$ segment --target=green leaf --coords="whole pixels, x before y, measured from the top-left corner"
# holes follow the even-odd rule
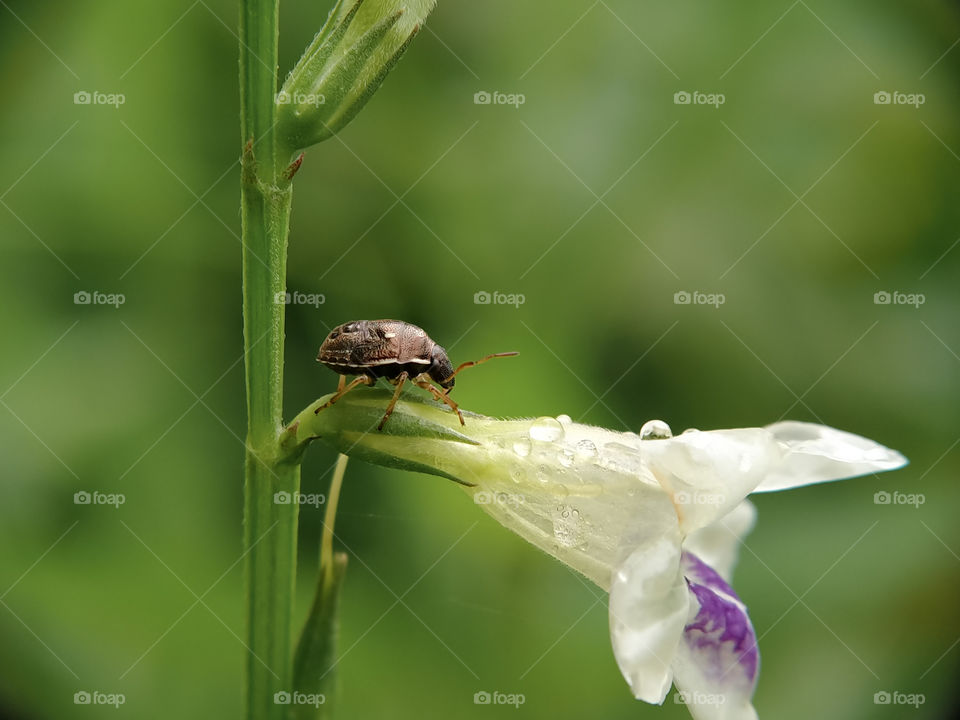
[[[289,715],[297,720],[323,720],[334,716],[337,692],[336,658],[339,632],[338,610],[340,594],[347,564],[347,554],[335,553],[326,567],[321,567],[314,601],[295,652],[293,675],[293,691],[303,694],[298,698],[302,702],[291,702]]]

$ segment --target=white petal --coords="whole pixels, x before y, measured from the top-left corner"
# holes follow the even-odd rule
[[[696,720],[756,720],[757,716],[751,702],[758,675],[759,659],[755,633],[744,605],[726,582],[702,561],[686,551],[683,556],[683,570],[689,583],[692,605],[695,609],[694,617],[686,627],[674,663],[674,681],[678,689],[677,701],[685,703]]]
[[[683,544],[684,550],[691,552],[712,568],[725,580],[730,583],[732,579],[732,572],[736,562],[741,541],[753,528],[756,518],[756,507],[748,500],[744,500],[726,515],[709,525],[694,532],[685,539]]]
[[[611,638],[615,658],[635,697],[650,703],[662,703],[672,682],[671,668],[689,613],[690,595],[680,568],[680,535],[676,527],[672,533],[658,535],[654,532],[648,540],[634,549],[613,574],[609,603]]]
[[[755,489],[780,461],[784,449],[767,430],[759,428],[689,432],[668,440],[648,440],[643,442],[644,456],[652,473],[672,498],[678,514],[681,529],[686,535],[706,526],[727,514]]]
[[[830,481],[899,468],[907,463],[906,458],[899,453],[866,438],[817,424],[790,421],[773,424],[766,428],[783,448],[785,453],[783,459],[755,490],[759,492],[774,491],[811,484]]]

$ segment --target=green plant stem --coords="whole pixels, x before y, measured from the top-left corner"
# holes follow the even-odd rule
[[[282,173],[285,157],[278,155],[274,130],[276,85],[278,0],[241,0],[240,31],[240,75],[242,144],[241,210],[243,250],[243,306],[248,427],[245,472],[244,544],[247,609],[246,715],[249,720],[278,720],[285,716],[286,706],[274,703],[274,693],[289,689],[291,681],[291,627],[295,579],[298,503],[274,503],[275,492],[299,493],[299,464],[284,462],[277,448],[282,419],[282,381],[284,326],[284,304],[275,302],[276,294],[285,291],[286,249],[292,188]]]

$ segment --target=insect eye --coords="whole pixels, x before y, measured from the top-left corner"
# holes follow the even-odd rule
[[[339,336],[340,332],[336,330],[333,330],[329,335],[330,338],[333,339]]]

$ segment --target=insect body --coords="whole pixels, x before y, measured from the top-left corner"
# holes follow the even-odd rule
[[[458,407],[448,394],[455,384],[455,376],[462,370],[493,358],[516,355],[516,352],[497,353],[476,361],[465,362],[454,370],[445,350],[417,326],[399,320],[361,320],[343,324],[333,329],[321,345],[317,361],[341,375],[338,389],[331,399],[315,410],[316,414],[333,404],[345,394],[361,384],[374,385],[379,378],[384,378],[397,387],[377,430],[381,430],[392,413],[404,383],[408,380],[431,393],[437,400],[445,403],[458,415],[461,424],[465,424]],[[357,377],[349,383],[345,381],[348,375]],[[431,385],[430,380],[441,388]]]

